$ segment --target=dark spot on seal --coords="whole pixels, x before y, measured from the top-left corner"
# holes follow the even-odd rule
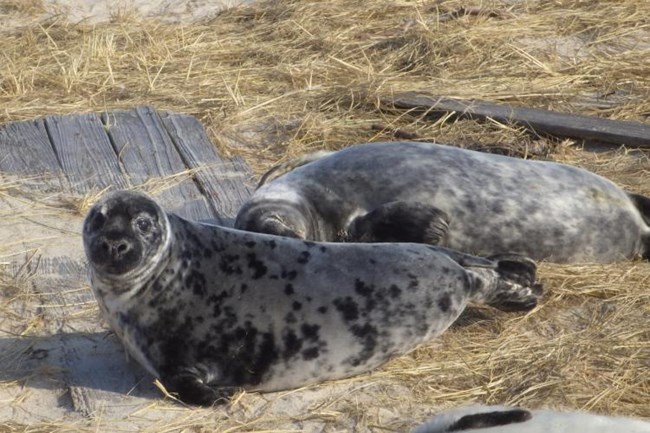
[[[182,282],[185,287],[191,287],[194,294],[200,297],[204,297],[207,293],[206,288],[206,280],[203,274],[195,270],[191,270]]]
[[[276,244],[275,240],[270,240],[269,242],[268,240],[268,245],[272,250],[276,248],[277,244]]]
[[[317,309],[317,310],[319,313],[324,314],[328,311],[328,308],[326,306],[322,306]]]
[[[206,302],[208,305],[211,304],[219,304],[225,299],[229,297],[228,291],[224,290],[217,294],[219,295],[213,294],[206,298]]]
[[[297,273],[294,269],[294,271],[289,271],[283,270],[281,274],[281,278],[286,279],[290,281],[295,279],[297,275]]]
[[[374,290],[374,286],[372,285],[367,285],[362,281],[360,279],[356,279],[355,282],[355,292],[362,296],[367,297],[371,296]]]
[[[221,271],[228,275],[239,274],[243,273],[240,267],[236,262],[240,259],[240,255],[231,255],[227,254],[222,256],[221,255],[221,260],[219,266]]]
[[[285,349],[283,356],[285,360],[297,354],[301,349],[303,344],[302,340],[298,338],[293,330],[288,330],[285,334],[283,338]]]
[[[400,296],[401,292],[402,292],[400,288],[396,285],[394,284],[389,287],[389,293],[390,297],[394,299]]]
[[[518,423],[522,423],[531,419],[532,415],[529,411],[521,409],[511,409],[513,410],[502,411],[498,411],[483,413],[468,415],[463,416],[447,428],[448,432],[462,431],[472,429],[476,429],[487,428]]]
[[[206,248],[205,247],[203,256],[208,259],[212,257],[213,253],[209,248]]]
[[[292,284],[288,283],[289,284],[286,284],[284,291],[285,294],[289,296],[294,294],[295,293],[294,288]]]
[[[502,214],[504,211],[503,202],[499,201],[495,201],[497,202],[492,203],[491,208],[490,210],[495,214]]]
[[[335,299],[333,302],[338,311],[342,313],[344,321],[348,322],[353,321],[358,319],[359,315],[358,305],[352,298],[348,296],[349,297]]]
[[[243,283],[242,283],[240,287],[240,293],[242,294],[246,292],[248,288],[247,284]]]
[[[292,309],[295,311],[299,311],[302,307],[302,304],[300,302],[296,301],[294,301],[292,305]]]
[[[289,312],[285,317],[285,321],[286,323],[291,324],[296,323],[297,321],[295,314],[293,312]]]
[[[327,248],[324,246],[320,246],[320,250],[322,253],[326,252]]]
[[[251,240],[252,241],[247,241],[245,242],[245,246],[249,248],[252,248],[256,246],[256,242]]]
[[[314,359],[319,357],[319,348],[317,347],[311,347],[313,348],[305,349],[302,353],[303,359],[307,361],[310,360]]]
[[[311,325],[306,323],[301,326],[301,331],[304,338],[308,340],[313,342],[317,342],[319,339],[319,334],[320,326],[316,324]]]
[[[416,291],[419,286],[419,281],[418,277],[412,274],[408,274],[407,276],[408,276],[410,280],[409,282],[408,289],[414,291],[415,289]]]
[[[375,260],[371,258],[370,257],[369,262],[370,264],[374,265],[376,264],[376,260]]]
[[[304,251],[302,252],[301,252],[298,259],[297,258],[297,262],[301,264],[305,264],[308,263],[310,257],[310,253],[308,251]]]
[[[438,301],[438,306],[442,312],[448,312],[451,305],[451,299],[449,295],[450,294],[445,294],[439,298]]]
[[[355,337],[362,343],[362,350],[359,356],[355,357],[350,360],[350,365],[357,366],[369,360],[374,354],[377,343],[377,339],[378,333],[377,328],[368,323],[362,325],[355,324],[349,328]]]
[[[267,273],[267,268],[262,261],[258,260],[255,253],[247,253],[248,264],[249,268],[253,269],[254,272],[252,276],[253,279],[259,279]]]

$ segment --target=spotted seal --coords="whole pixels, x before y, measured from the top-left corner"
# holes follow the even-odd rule
[[[299,167],[289,171],[276,168],[267,173],[260,186],[240,210],[235,221],[235,228],[320,241],[401,241],[430,243],[481,256],[509,252],[521,254],[535,259],[562,263],[595,262],[611,262],[640,255],[650,259],[650,198],[625,192],[609,180],[580,168],[553,162],[527,160],[428,143],[402,142],[386,142],[356,145],[321,157],[307,156],[298,162]]]
[[[447,411],[435,417],[414,429],[412,433],[534,433],[571,433],[578,432],[601,433],[621,432],[630,433],[650,433],[650,422],[639,419],[598,415],[585,412],[567,412],[547,410],[528,410],[516,407],[496,406],[470,406]]]
[[[365,372],[443,332],[458,316],[470,300],[506,310],[527,310],[534,306],[542,288],[535,280],[536,266],[528,259],[513,255],[484,259],[433,246],[418,244],[368,244],[318,243],[192,222],[165,211],[154,201],[141,193],[121,191],[104,196],[90,209],[83,226],[84,247],[89,263],[92,288],[105,318],[122,341],[131,355],[170,390],[178,393],[184,402],[210,405],[239,389],[268,391],[292,388],[320,381],[346,377]]]

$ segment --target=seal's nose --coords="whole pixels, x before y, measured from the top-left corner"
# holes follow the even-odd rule
[[[105,238],[107,237],[103,237],[98,240],[98,247],[104,254],[108,258],[113,261],[119,261],[125,257],[132,249],[132,244],[123,238],[111,239]]]

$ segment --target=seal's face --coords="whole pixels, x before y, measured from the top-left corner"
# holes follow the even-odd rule
[[[126,276],[142,267],[163,248],[167,223],[165,214],[153,201],[143,194],[126,191],[119,191],[105,197],[92,208],[85,219],[83,230],[84,244],[88,260],[95,270],[105,276],[117,278]]]

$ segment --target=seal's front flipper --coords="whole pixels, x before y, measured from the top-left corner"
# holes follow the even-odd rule
[[[218,386],[210,384],[203,368],[193,368],[181,369],[179,372],[164,379],[164,384],[171,391],[177,394],[179,399],[184,403],[205,406],[209,406],[227,403],[230,399],[240,389],[233,387],[228,387]]]
[[[442,243],[448,230],[449,218],[445,212],[435,207],[415,202],[395,201],[380,206],[362,216],[355,218],[350,224],[347,230],[347,241],[356,242],[405,242],[422,243],[436,245]]]
[[[483,268],[468,268],[475,278],[473,299],[479,301],[504,311],[526,311],[534,308],[543,292],[543,285],[536,280],[536,266],[534,261],[524,256],[512,254],[504,254],[489,257],[496,265],[495,269]]]

